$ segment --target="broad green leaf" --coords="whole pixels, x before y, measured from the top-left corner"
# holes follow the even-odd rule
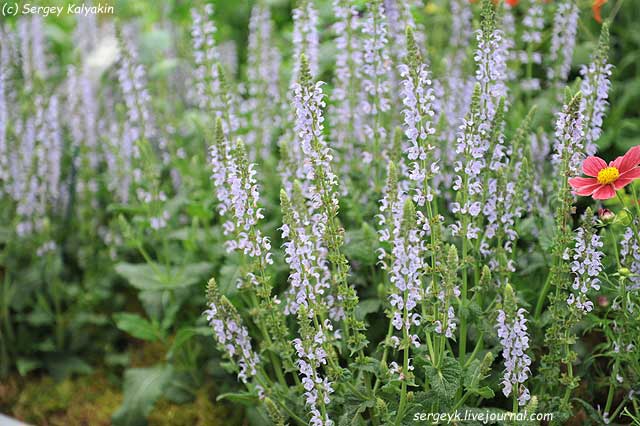
[[[377,312],[380,308],[381,302],[379,299],[366,299],[360,301],[356,307],[355,312],[356,318],[361,321],[369,314]]]
[[[156,401],[162,394],[166,386],[171,379],[173,372],[171,365],[159,365],[154,367],[129,369],[125,372],[124,385],[124,399],[123,403],[117,411],[113,414],[112,421],[114,426],[145,426],[147,422],[146,418],[152,409]]]
[[[122,262],[115,265],[116,272],[125,278],[134,287],[140,290],[153,290],[157,291],[175,289],[187,287],[201,282],[206,275],[211,272],[213,266],[207,262],[202,262],[179,266],[165,267],[161,265],[139,264],[133,264]]]
[[[474,359],[464,373],[463,382],[465,389],[484,398],[490,398],[494,396],[494,393],[492,389],[486,386],[482,387],[480,385],[483,380],[487,377],[493,362],[494,356],[491,352],[487,352],[483,359]]]
[[[377,245],[377,235],[374,230],[365,223],[361,229],[354,230],[346,232],[344,250],[347,257],[365,265],[374,265],[378,259],[375,250],[371,249]]]
[[[163,397],[177,404],[182,404],[191,401],[195,398],[199,385],[196,378],[187,371],[178,372],[176,371],[167,385],[163,393]]]
[[[75,356],[70,356],[63,354],[53,354],[46,357],[45,362],[46,368],[51,376],[56,380],[62,380],[75,374],[87,375],[92,373],[93,369],[90,365],[83,360]]]
[[[200,327],[184,327],[179,330],[176,335],[173,341],[171,348],[168,353],[168,357],[172,355],[184,345],[188,341],[195,336],[212,336],[212,328],[205,326]]]
[[[149,264],[133,264],[121,262],[115,265],[115,271],[124,278],[134,287],[140,290],[158,290],[163,288],[162,284],[158,279],[154,270]]]
[[[16,366],[18,371],[21,376],[25,376],[30,372],[38,368],[42,365],[41,361],[35,359],[25,358],[18,358],[16,361]]]
[[[459,386],[461,375],[461,368],[457,360],[451,357],[447,357],[441,360],[441,364],[438,369],[431,365],[425,365],[426,379],[430,384],[434,391],[443,397],[449,398],[453,398]]]
[[[129,313],[118,313],[113,315],[113,317],[117,327],[136,338],[149,341],[155,341],[161,339],[162,337],[161,331],[151,322],[137,314]]]

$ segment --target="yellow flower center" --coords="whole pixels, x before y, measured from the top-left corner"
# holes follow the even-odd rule
[[[615,167],[606,167],[598,172],[597,180],[600,184],[605,185],[610,184],[617,180],[619,176],[619,170]]]

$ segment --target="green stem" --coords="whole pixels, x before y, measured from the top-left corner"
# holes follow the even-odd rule
[[[569,401],[572,391],[572,384],[567,386],[565,393],[563,397],[563,402],[566,403]],[[569,380],[573,383],[573,366],[570,360],[567,364],[567,375],[569,376]],[[565,344],[565,350],[567,354],[569,353],[570,349],[568,344]]]
[[[467,304],[468,280],[466,267],[467,247],[467,238],[463,236],[462,243],[462,265],[463,263],[462,275],[461,306],[466,309]],[[466,314],[461,311],[460,328],[459,359],[460,364],[464,366],[466,354],[467,326]],[[462,229],[466,229],[466,225],[465,227]]]
[[[542,289],[539,295],[535,310],[534,317],[535,321],[539,320],[546,297],[550,289],[551,285],[551,280],[552,276],[553,266],[552,266],[548,274]]]
[[[390,320],[389,323],[387,334],[383,344],[384,344],[384,348],[383,353],[381,360],[381,365],[386,365],[386,362],[388,354],[388,347],[387,342],[391,336],[393,332],[393,326]],[[377,390],[380,383],[380,377],[376,375],[376,380],[374,384],[373,391],[374,395],[376,391]]]
[[[454,412],[467,400],[470,395],[470,392],[466,392],[458,401],[455,405],[452,410],[452,412]]]
[[[406,345],[403,349],[403,368],[402,372],[403,376],[402,380],[401,395],[398,411],[395,424],[399,425],[404,415],[406,403],[407,389],[407,382],[409,379],[409,347],[410,347],[408,331],[406,325],[408,321],[407,296],[407,290],[404,290],[403,328],[403,345]]]
[[[483,338],[484,334],[482,331],[478,337],[478,340],[475,346],[473,351],[464,365],[464,368],[467,368],[473,360],[479,351],[482,346]]]

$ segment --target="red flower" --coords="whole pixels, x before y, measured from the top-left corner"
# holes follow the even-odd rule
[[[505,1],[509,6],[514,7],[518,5],[519,1],[520,0],[505,0]]]
[[[598,23],[602,23],[601,10],[602,6],[609,0],[593,0],[592,6],[592,10],[594,18]]]
[[[588,177],[574,177],[568,180],[574,191],[575,194],[583,196],[591,196],[595,199],[603,200],[612,198],[616,195],[616,191],[624,187],[636,179],[640,178],[640,145],[632,148],[623,156],[617,158],[608,165],[603,159],[593,156],[585,159],[582,166],[583,171]]]

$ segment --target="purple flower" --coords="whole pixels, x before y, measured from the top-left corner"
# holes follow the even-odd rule
[[[249,36],[247,66],[248,87],[247,85],[248,98],[243,106],[243,112],[247,115],[251,130],[247,135],[247,142],[252,160],[270,155],[272,138],[280,123],[280,109],[281,97],[279,83],[279,77],[281,57],[279,52],[274,45],[273,28],[270,11],[266,5],[259,3],[252,10],[249,26]]]
[[[290,269],[289,281],[290,287],[287,293],[287,304],[285,308],[285,314],[296,314],[302,306],[310,317],[317,314],[322,316],[322,313],[331,308],[330,273],[327,257],[327,250],[323,245],[323,240],[318,237],[318,232],[310,232],[315,225],[311,223],[305,205],[294,206],[284,190],[281,194],[281,203],[283,215],[282,237],[285,242],[283,246],[285,250],[285,260]],[[299,192],[296,196],[302,196]]]
[[[421,317],[417,312],[413,312],[423,297],[423,291],[421,285],[421,281],[425,268],[426,241],[424,228],[422,224],[421,216],[417,214],[410,199],[403,203],[399,200],[392,208],[394,224],[391,240],[392,249],[390,254],[391,262],[389,272],[389,280],[394,286],[394,291],[388,296],[392,311],[392,324],[395,329],[402,332],[404,336],[408,336],[412,343],[419,347],[419,337],[411,332],[411,327],[420,325]]]
[[[18,37],[20,41],[20,53],[24,85],[26,91],[31,91],[33,88],[33,81],[46,80],[49,72],[47,66],[46,48],[43,17],[37,15],[33,15],[29,17],[24,17],[18,20],[17,27]]]
[[[215,286],[215,282],[211,280],[207,289],[208,303],[208,309],[203,313],[214,332],[214,336],[220,349],[224,351],[226,357],[236,364],[238,368],[238,377],[243,383],[247,383],[250,378],[256,375],[257,371],[257,367],[260,362],[259,356],[253,349],[247,328],[244,325],[240,316],[235,308],[225,297],[220,295]]]
[[[327,319],[316,331],[314,335],[303,336],[292,341],[297,354],[296,365],[301,376],[302,384],[304,388],[305,404],[310,410],[311,417],[310,424],[321,426],[331,426],[335,423],[327,416],[323,417],[318,407],[328,405],[331,401],[329,396],[334,392],[332,384],[327,377],[322,375],[321,368],[327,364],[327,355],[324,346],[327,341],[326,334],[334,329]]]
[[[429,73],[426,64],[418,62],[416,57],[413,64],[401,64],[399,68],[402,79],[401,97],[404,107],[403,111],[404,119],[404,130],[408,143],[406,151],[409,162],[408,169],[402,173],[408,176],[414,193],[413,198],[418,206],[423,206],[433,200],[432,187],[428,182],[431,178],[439,173],[439,167],[433,156],[434,146],[429,142],[429,137],[435,133],[433,122],[434,113],[433,106],[434,97]]]
[[[5,30],[4,26],[0,26],[0,38],[10,41],[4,42],[0,45],[0,195],[9,189],[4,187],[10,176],[8,166],[9,156],[9,152],[7,144],[7,135],[10,122],[10,118],[8,104],[11,89],[10,85],[10,71],[12,64],[11,52],[9,46],[11,42],[9,31]]]
[[[307,56],[309,69],[312,76],[317,77],[319,69],[319,44],[318,21],[318,13],[314,5],[313,0],[303,0],[296,9],[293,10],[293,20],[294,24],[293,35],[293,42],[294,50],[293,55],[294,61],[291,79],[293,85],[299,80],[300,74],[300,64],[298,60],[303,53]]]
[[[137,49],[135,45],[134,28],[126,25],[122,30],[121,44],[120,65],[117,73],[127,112],[127,123],[128,129],[124,136],[129,138],[129,143],[134,146],[133,153],[136,158],[139,154],[136,143],[141,140],[153,141],[156,137],[156,131],[151,110],[151,98],[147,87],[146,70],[139,62]]]
[[[213,11],[213,6],[208,4],[199,9],[195,8],[191,9],[192,24],[191,33],[193,46],[195,67],[194,74],[195,97],[198,107],[202,109],[217,111],[222,108],[218,95],[221,91],[217,65],[220,59],[219,53],[215,44],[215,39],[216,27],[212,19]]]
[[[526,310],[519,308],[512,317],[508,316],[504,310],[500,309],[498,315],[496,326],[500,343],[503,349],[502,354],[505,361],[505,369],[502,382],[504,395],[508,397],[514,392],[518,395],[519,405],[523,406],[530,398],[530,394],[528,390],[524,385],[530,372],[531,359],[526,353],[529,347],[529,338],[527,330],[525,314]]]
[[[563,105],[562,111],[558,113],[555,125],[555,135],[554,152],[552,156],[552,163],[557,166],[566,162],[567,171],[566,169],[567,176],[571,176],[580,175],[580,168],[582,161],[586,155],[584,143],[584,117],[580,110],[576,111],[572,111],[572,104]]]
[[[570,71],[576,39],[579,10],[578,5],[572,1],[566,1],[559,4],[554,17],[549,58],[552,64],[547,70],[547,78],[558,85],[566,81]]]
[[[567,300],[568,305],[574,305],[579,309],[586,313],[593,309],[593,302],[588,299],[588,292],[591,290],[600,290],[600,284],[599,276],[602,270],[602,259],[605,255],[600,250],[603,246],[603,242],[598,234],[594,233],[592,228],[581,227],[576,230],[574,238],[575,245],[572,251],[570,267],[574,278],[571,288],[572,290]],[[593,218],[588,218],[585,220],[593,220]]]
[[[581,92],[583,96],[581,104],[581,110],[584,115],[585,123],[585,140],[586,154],[589,156],[595,155],[597,148],[596,143],[602,132],[603,119],[608,105],[608,98],[610,86],[610,80],[612,65],[608,63],[607,57],[609,40],[609,36],[608,23],[603,26],[599,47],[596,53],[592,58],[592,62],[588,66],[583,65],[580,70],[580,74],[582,78],[581,87]]]
[[[218,208],[219,214],[227,219],[223,224],[223,232],[228,238],[224,245],[229,252],[238,251],[249,257],[260,261],[263,266],[273,263],[271,256],[271,244],[269,238],[263,235],[257,226],[259,221],[263,218],[262,209],[259,205],[260,197],[258,185],[255,177],[256,173],[254,163],[249,163],[244,145],[239,141],[235,147],[231,148],[223,133],[221,121],[219,119],[216,128],[216,143],[210,147],[211,159],[215,192],[219,203]],[[256,279],[250,279],[254,284]]]
[[[85,70],[81,71],[69,66],[67,78],[67,92],[66,113],[73,147],[79,154],[74,158],[75,162],[74,166],[78,174],[77,189],[82,201],[86,202],[93,208],[97,208],[96,194],[98,189],[98,184],[95,173],[100,164],[101,154],[98,142],[98,111],[99,107],[96,97],[94,85]]]
[[[501,30],[488,28],[478,29],[475,36],[478,44],[474,59],[476,63],[476,80],[480,85],[480,101],[481,109],[480,118],[484,121],[491,122],[495,116],[499,100],[506,97],[507,93],[507,87],[505,83],[507,76],[507,47],[504,34]]]
[[[357,157],[366,139],[363,130],[364,125],[362,112],[358,105],[358,93],[357,88],[362,78],[361,71],[363,56],[361,49],[362,40],[359,33],[362,25],[358,10],[347,1],[343,0],[334,0],[333,9],[337,20],[333,26],[333,31],[337,36],[335,41],[337,52],[335,66],[334,89],[332,95],[332,104],[335,105],[331,109],[332,136],[336,149],[342,153],[339,159],[345,175],[349,173],[351,168],[359,162],[353,162]]]
[[[632,227],[627,227],[620,243],[620,248],[621,264],[630,270],[631,276],[628,278],[631,284],[628,288],[629,291],[635,291],[640,289],[640,245],[633,231]]]
[[[381,121],[382,114],[390,110],[390,84],[389,79],[392,72],[388,49],[388,25],[384,6],[381,1],[370,3],[365,20],[362,26],[363,39],[362,43],[363,57],[361,73],[362,79],[360,95],[360,110],[364,117],[364,134],[371,144],[365,152],[365,161],[372,159],[373,151],[380,148],[379,144],[386,138],[387,132]]]
[[[523,28],[521,40],[526,46],[526,50],[518,52],[518,58],[521,64],[526,65],[533,64],[540,65],[542,62],[542,55],[535,50],[542,43],[542,31],[544,28],[544,13],[542,5],[538,4],[532,4],[528,7],[522,22]],[[520,84],[524,91],[535,91],[540,90],[541,84],[538,78],[532,77],[530,78],[521,80]]]

